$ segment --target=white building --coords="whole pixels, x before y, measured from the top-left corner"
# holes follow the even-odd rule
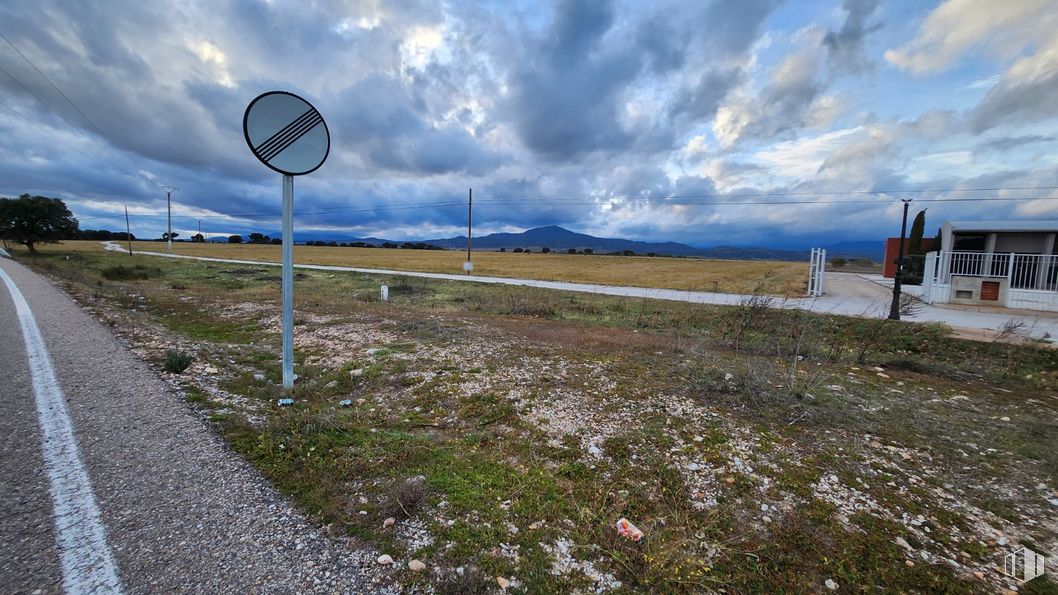
[[[946,221],[941,227],[941,246],[939,251],[927,253],[923,282],[923,297],[930,303],[947,303],[973,305],[986,305],[1037,310],[1058,311],[1058,221],[990,221],[968,222]]]

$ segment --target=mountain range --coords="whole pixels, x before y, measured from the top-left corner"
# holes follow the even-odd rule
[[[808,250],[795,250],[760,247],[720,246],[700,248],[677,242],[648,242],[615,238],[603,238],[575,232],[559,226],[545,226],[530,229],[520,233],[495,233],[473,238],[472,247],[477,250],[512,250],[516,248],[527,248],[538,253],[544,246],[555,252],[590,249],[597,253],[632,251],[640,255],[652,253],[660,255],[723,259],[774,260],[795,261],[808,260]],[[884,255],[884,243],[879,240],[862,242],[843,242],[824,246],[828,251],[828,257],[862,257],[881,262]],[[372,237],[366,238],[354,238],[347,236],[313,234],[312,239],[298,234],[298,242],[313,240],[345,242],[363,242],[379,246],[385,243],[401,244],[405,242]],[[422,240],[423,243],[450,249],[465,249],[467,242],[466,235],[457,237]],[[278,237],[280,233],[276,232],[270,237]]]

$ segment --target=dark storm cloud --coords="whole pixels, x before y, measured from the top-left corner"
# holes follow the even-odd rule
[[[1004,152],[1035,144],[1051,142],[1058,140],[1056,137],[1033,134],[1013,137],[1001,137],[989,140],[978,145],[974,149],[974,154],[977,155],[992,151]]]
[[[1032,71],[1026,64],[1025,74],[1014,75],[1009,73],[988,91],[971,113],[971,126],[974,132],[979,133],[1002,124],[1023,124],[1056,117],[1055,100],[1058,96],[1058,59],[1050,58],[1050,63],[1045,63],[1047,50],[1041,50],[1040,54],[1024,60],[1040,61],[1032,66]],[[1050,51],[1058,54],[1058,46]]]
[[[452,172],[465,172],[477,175],[497,166],[504,160],[502,156],[489,151],[460,125],[434,126],[428,123],[429,109],[424,98],[413,88],[407,87],[394,77],[383,74],[374,74],[345,89],[330,103],[339,117],[333,120],[334,136],[355,153],[369,162],[386,169],[425,174],[438,174]]]
[[[880,22],[869,26],[866,22],[876,10],[879,4],[879,0],[844,0],[843,8],[846,13],[846,18],[841,28],[837,31],[828,31],[822,41],[828,52],[828,59],[835,70],[841,70],[853,73],[861,71],[867,64],[863,48],[865,39],[867,35],[881,28]]]
[[[623,129],[619,117],[619,98],[626,85],[634,79],[642,67],[642,58],[627,48],[605,50],[599,47],[601,39],[613,23],[613,2],[596,2],[592,0],[563,0],[557,7],[551,27],[543,42],[537,46],[536,54],[527,56],[511,75],[512,99],[506,111],[524,144],[531,150],[550,160],[568,159],[594,150],[620,151],[628,147],[633,140]]]
[[[736,54],[747,51],[757,40],[762,23],[779,4],[779,0],[714,0],[707,8],[704,15],[704,35],[711,47],[726,54]]]
[[[724,70],[710,70],[703,73],[697,84],[693,88],[683,90],[674,102],[670,110],[671,115],[686,114],[691,120],[708,119],[713,117],[727,95],[743,78],[744,74],[741,68],[731,68]]]

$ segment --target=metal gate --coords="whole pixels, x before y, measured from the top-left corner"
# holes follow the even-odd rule
[[[811,248],[808,292],[809,296],[816,297],[821,296],[824,292],[824,283],[826,259],[826,250],[822,248]]]

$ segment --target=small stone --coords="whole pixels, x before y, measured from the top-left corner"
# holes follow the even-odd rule
[[[254,380],[259,382],[265,380],[265,375],[261,373],[255,373],[253,376]]]
[[[913,549],[910,545],[903,537],[898,537],[895,539],[895,543],[906,550],[910,551]]]
[[[886,379],[888,379],[891,377],[890,376],[882,372],[878,372],[876,375],[879,377]]]
[[[916,565],[915,564],[914,562],[910,560],[906,560],[905,563],[905,564],[908,568],[912,568]]]
[[[1004,422],[1008,422],[1011,421],[1009,417],[1008,417],[1005,416],[1000,418],[1000,421]]]
[[[687,464],[686,468],[690,471],[696,471],[701,467],[696,463],[692,462],[692,463]]]
[[[531,523],[528,527],[529,530],[537,530],[541,528],[545,522],[541,521],[537,522]]]
[[[980,579],[984,579],[984,573],[980,571],[974,571],[973,574],[976,578]]]
[[[369,513],[365,510],[360,510],[359,513],[361,516],[365,516]]]
[[[418,560],[411,560],[408,564],[409,569],[415,572],[420,572],[426,569],[426,564]]]
[[[383,522],[383,528],[387,528],[395,524],[396,520],[394,517],[387,517]]]
[[[838,583],[831,579],[827,579],[825,582],[825,586],[830,590],[837,590],[839,587]]]
[[[464,576],[465,572],[465,568],[461,566],[456,568],[456,574],[459,576]]]
[[[772,520],[769,516],[765,515],[761,519],[764,524],[769,524],[773,521]]]
[[[502,576],[498,576],[500,577],[496,577],[496,581],[499,586],[502,590],[506,590],[510,585],[510,581]]]
[[[375,355],[381,351],[381,349],[377,348],[366,349],[366,354],[370,356],[374,356]]]
[[[725,373],[724,379],[726,380],[724,381],[731,381],[735,378],[733,374],[729,373]]]
[[[339,401],[339,406],[344,407],[349,407],[352,405],[352,401],[348,399],[343,400]]]
[[[729,476],[724,479],[724,481],[729,485],[730,485],[734,484],[736,480],[733,476]]]
[[[390,555],[384,554],[377,558],[377,563],[380,565],[392,565],[394,562],[393,558]]]
[[[359,368],[351,371],[350,372],[350,377],[354,378],[362,376],[364,374],[364,370]]]
[[[601,449],[594,445],[588,447],[588,453],[595,456],[601,455],[602,452]]]

